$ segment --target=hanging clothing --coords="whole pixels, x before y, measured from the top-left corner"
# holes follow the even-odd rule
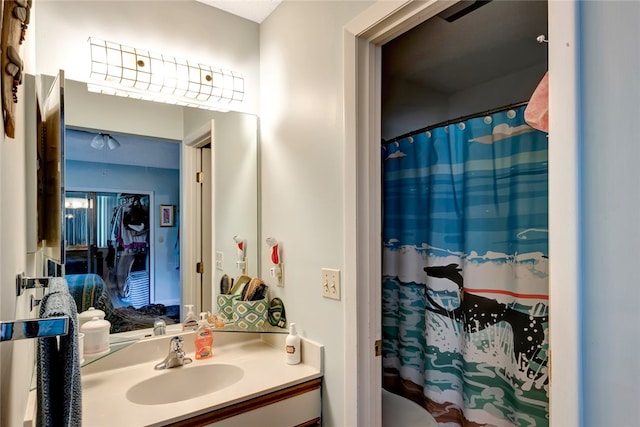
[[[149,224],[148,217],[148,212],[141,203],[139,198],[132,198],[134,199],[119,206],[114,214],[112,221],[112,226],[111,239],[124,249],[141,248],[147,247],[148,243]]]
[[[140,200],[141,196],[125,197],[125,202],[117,207],[112,219],[112,225],[111,240],[115,243],[114,258],[115,263],[112,267],[112,277],[120,296],[126,299],[131,298],[132,292],[136,297],[135,306],[149,304],[149,275],[147,270],[149,223],[148,209]],[[130,276],[136,271],[135,280]],[[114,246],[109,245],[110,249]]]
[[[545,133],[533,129],[524,122],[524,106],[437,128],[385,144],[383,149],[383,385],[385,389],[404,396],[425,407],[440,424],[466,426],[545,426],[549,424],[548,409],[549,374],[548,359],[548,216],[547,139]]]
[[[122,224],[123,206],[122,204],[121,206],[117,207],[112,218],[111,225],[112,226],[110,240],[117,243],[120,239],[120,232]]]

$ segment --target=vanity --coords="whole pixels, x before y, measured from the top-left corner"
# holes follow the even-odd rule
[[[155,297],[140,303],[176,306],[187,300],[196,307],[196,312],[215,311],[214,286],[197,286],[201,283],[219,283],[225,270],[232,276],[239,272],[233,263],[221,264],[225,254],[237,254],[237,237],[239,232],[250,250],[242,262],[241,274],[257,278],[261,270],[258,197],[257,116],[233,112],[210,112],[88,92],[84,83],[64,79],[64,72],[56,77],[40,76],[41,87],[51,87],[50,104],[59,106],[65,100],[64,124],[54,113],[50,125],[75,130],[42,143],[57,155],[52,174],[60,181],[64,175],[66,187],[53,184],[56,205],[40,200],[42,207],[51,207],[50,217],[66,218],[66,190],[86,194],[108,193],[115,183],[104,176],[117,177],[110,167],[117,166],[119,182],[126,182],[116,193],[149,195],[148,218],[159,218],[162,206],[180,211],[179,224],[150,224],[147,244],[149,252],[142,269],[149,276],[144,293]],[[288,365],[285,350],[286,330],[235,331],[227,327],[214,331],[213,359],[195,360],[194,332],[182,332],[180,324],[167,326],[166,336],[150,336],[149,330],[113,329],[121,332],[110,335],[110,353],[91,359],[87,356],[82,368],[82,425],[90,427],[113,426],[190,426],[245,427],[257,425],[268,427],[321,425],[322,346],[301,337],[302,364]],[[96,151],[80,132],[88,129],[117,133],[122,142],[130,135],[181,141],[179,176],[195,176],[198,169],[212,188],[199,190],[185,179],[180,186],[178,195],[165,193],[166,188],[173,187],[160,180],[146,183],[149,173],[144,171],[144,180],[123,174],[121,165],[129,169],[140,166],[126,163],[101,163],[96,160],[120,156],[135,159],[124,150],[135,145],[123,143],[119,150]],[[83,296],[91,294],[91,301],[75,301],[80,312],[92,306],[107,311],[129,308],[130,302],[103,291],[116,288],[96,271],[83,271],[77,287]],[[65,231],[62,227],[43,227],[57,237],[42,254],[48,268],[46,275],[59,275],[67,254]],[[183,338],[183,349],[193,363],[162,370],[153,369],[169,354],[171,339],[177,336]],[[37,391],[31,387],[23,426],[36,426]],[[148,327],[137,311],[127,326]],[[158,126],[160,110],[170,116],[166,128]],[[176,268],[176,245],[179,250],[179,265],[200,265],[198,269]],[[217,177],[242,176],[232,187]],[[108,242],[100,243],[94,238],[97,250],[108,250]],[[87,265],[99,265],[92,252],[87,257]],[[220,258],[213,269],[214,252]],[[92,154],[86,158],[82,157],[85,148]],[[71,135],[77,138],[74,152]],[[145,164],[143,168],[161,168]],[[55,224],[67,223],[56,218]],[[47,136],[62,133],[50,131]],[[34,250],[44,251],[36,244]]]
[[[321,392],[323,347],[305,338],[301,339],[302,364],[287,365],[284,349],[286,335],[279,333],[267,333],[214,331],[213,357],[205,360],[194,360],[194,332],[182,332],[179,326],[167,328],[167,335],[131,340],[119,337],[112,345],[110,354],[95,360],[87,360],[82,368],[82,409],[84,426],[188,426],[245,427],[254,425],[279,427],[286,426],[321,426]],[[194,362],[170,369],[155,370],[154,366],[163,360],[168,353],[171,337],[182,336],[186,354]],[[24,425],[35,426],[36,402],[36,390],[31,390]]]

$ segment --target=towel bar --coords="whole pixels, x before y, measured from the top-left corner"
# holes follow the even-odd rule
[[[66,316],[35,319],[27,319],[11,321],[0,321],[0,341],[6,341],[33,338],[42,338],[68,335],[69,329],[69,324],[70,318]]]
[[[48,288],[49,284],[50,277],[34,278],[26,277],[24,273],[21,273],[16,276],[16,296],[21,296],[24,289],[42,288]]]

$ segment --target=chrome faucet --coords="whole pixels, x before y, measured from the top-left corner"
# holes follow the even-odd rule
[[[185,356],[185,353],[182,349],[183,341],[183,337],[176,336],[171,338],[170,343],[170,351],[164,361],[156,365],[155,365],[154,369],[159,370],[172,368],[181,366],[192,362],[191,358]]]
[[[163,319],[158,319],[154,322],[153,333],[155,336],[164,335],[166,334],[166,323]]]

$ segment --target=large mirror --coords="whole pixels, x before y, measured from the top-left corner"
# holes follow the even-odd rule
[[[257,119],[254,115],[234,112],[220,112],[163,104],[89,92],[85,83],[66,80],[64,105],[65,129],[65,192],[64,221],[65,273],[80,312],[92,307],[102,309],[112,324],[112,333],[151,327],[158,318],[168,323],[179,322],[186,304],[194,305],[195,311],[215,311],[214,296],[223,273],[235,278],[242,273],[236,264],[236,235],[246,242],[246,263],[244,272],[251,276],[259,272]]]

